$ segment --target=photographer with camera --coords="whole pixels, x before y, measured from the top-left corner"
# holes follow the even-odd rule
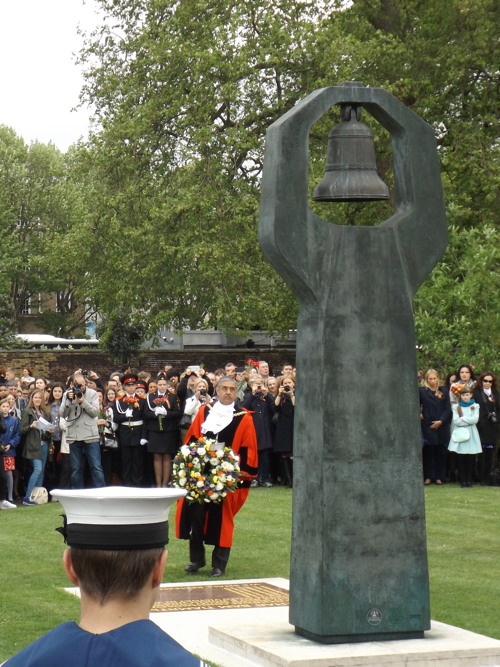
[[[200,378],[194,383],[193,388],[194,391],[193,395],[186,399],[184,410],[184,415],[190,417],[189,425],[193,420],[201,406],[211,401],[208,383],[204,378]]]
[[[85,377],[82,371],[78,370],[73,375],[69,383],[69,387],[62,397],[60,412],[60,416],[64,418],[67,424],[66,439],[70,449],[71,479],[71,488],[76,489],[84,488],[85,459],[87,460],[93,485],[98,488],[106,485],[101,460],[97,420],[99,409],[99,404],[97,392],[87,387]]]
[[[272,487],[272,483],[270,478],[272,446],[273,447],[271,426],[272,422],[272,418],[275,411],[274,397],[270,394],[262,376],[256,375],[249,378],[250,390],[244,397],[241,407],[251,411],[257,438],[258,454],[258,474],[257,479],[252,481],[251,486]]]
[[[295,398],[295,383],[293,379],[290,375],[284,375],[279,380],[278,394],[275,399],[275,404],[277,416],[275,424],[276,426],[274,442],[274,452],[280,456],[280,461],[282,468],[281,475],[289,488],[293,487],[293,442],[294,420]]]
[[[195,387],[199,379],[203,379],[207,382],[208,392],[211,398],[214,394],[214,388],[202,365],[188,366],[182,375],[179,383],[177,386],[177,395],[180,401],[182,410],[184,410],[186,400],[194,395],[195,391]]]
[[[157,377],[157,390],[153,393],[146,396],[144,408],[144,419],[148,442],[147,446],[148,452],[153,455],[153,464],[156,484],[158,488],[165,487],[169,484],[172,470],[172,461],[177,453],[180,446],[180,435],[179,422],[181,418],[180,404],[175,391],[174,383],[167,381],[164,374]]]

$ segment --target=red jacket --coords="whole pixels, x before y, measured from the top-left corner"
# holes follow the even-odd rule
[[[224,547],[231,547],[234,530],[234,517],[243,505],[248,495],[251,479],[257,476],[258,462],[258,455],[256,434],[251,414],[247,410],[235,411],[232,422],[218,434],[218,441],[223,442],[233,450],[240,458],[240,467],[241,473],[239,487],[232,493],[228,494],[221,503],[206,503],[207,510],[204,531],[204,541],[208,544]],[[177,503],[176,520],[176,538],[189,539],[190,528],[188,504],[182,499]],[[189,442],[193,437],[197,439],[203,436],[201,428],[208,414],[210,406],[202,406],[195,417],[185,438],[185,443]]]

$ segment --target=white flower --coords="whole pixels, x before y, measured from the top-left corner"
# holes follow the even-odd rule
[[[183,445],[180,450],[180,452],[183,456],[187,456],[190,454],[190,450],[188,446],[187,445]]]
[[[222,459],[224,456],[224,451],[221,449],[220,449],[216,451],[216,456],[220,459]]]
[[[204,447],[198,447],[197,452],[197,454],[201,457],[205,455],[206,453],[206,451]]]
[[[199,458],[195,457],[192,459],[192,463],[195,465],[199,464]]]
[[[198,481],[196,485],[196,486],[201,488],[202,486],[203,488],[204,482],[202,481]]]
[[[185,486],[186,482],[186,479],[185,478],[181,478],[179,481],[179,485],[181,486]]]
[[[215,488],[217,491],[221,491],[224,488],[222,483],[220,482],[216,484]]]
[[[216,466],[220,463],[219,462],[216,458],[212,458],[210,461],[210,464],[215,467]]]

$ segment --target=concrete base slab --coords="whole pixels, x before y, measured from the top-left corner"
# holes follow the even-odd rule
[[[394,667],[488,667],[500,665],[500,641],[438,622],[432,622],[430,631],[425,633],[425,638],[392,641],[329,645],[319,644],[298,636],[288,621],[288,608],[265,609],[258,619],[238,626],[230,625],[225,627],[213,622],[209,628],[209,640],[225,651],[239,656],[252,664],[273,667],[379,667],[383,665]]]
[[[441,623],[433,621],[431,630],[425,633],[424,639],[332,645],[319,644],[297,635],[288,621],[288,606],[239,608],[235,606],[226,608],[203,608],[152,612],[150,618],[185,648],[203,658],[223,667],[382,667],[386,665],[393,667],[500,667],[500,641]],[[186,598],[204,599],[207,592],[212,598],[214,581],[181,584],[162,584],[162,590],[186,586]],[[288,591],[289,580],[276,578],[253,580],[218,580],[228,586],[233,585],[264,583]],[[67,591],[79,595],[79,590],[73,588]],[[256,602],[259,606],[262,602],[258,597]]]

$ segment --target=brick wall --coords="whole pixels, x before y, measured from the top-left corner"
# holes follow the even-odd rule
[[[183,368],[191,364],[204,364],[206,369],[213,371],[231,360],[238,366],[243,364],[246,359],[265,359],[270,365],[271,369],[279,370],[285,361],[295,362],[295,349],[260,349],[225,348],[223,349],[195,349],[170,351],[166,350],[148,350],[139,354],[132,364],[133,370],[144,370],[153,374],[162,369],[166,363]],[[65,381],[66,377],[78,368],[94,370],[105,379],[113,371],[119,369],[103,351],[91,350],[0,350],[0,366],[13,367],[18,375],[24,367],[30,368],[33,376],[43,376],[55,381]]]

